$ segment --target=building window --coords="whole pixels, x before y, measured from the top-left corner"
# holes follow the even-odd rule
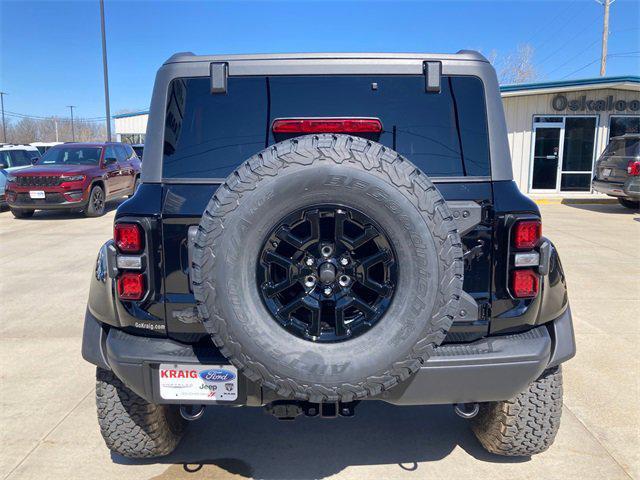
[[[535,116],[534,119],[534,123],[562,123],[564,119],[564,117],[560,116]]]
[[[614,137],[623,135],[629,133],[640,133],[640,115],[612,115],[610,118],[609,139]]]
[[[534,123],[531,178],[530,183],[530,192],[589,192],[591,187],[592,168],[594,159],[597,124],[597,116],[534,116]]]
[[[145,134],[120,134],[120,141],[124,143],[135,144],[144,144],[145,138]]]

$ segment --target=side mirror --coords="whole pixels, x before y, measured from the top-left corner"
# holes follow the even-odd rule
[[[32,165],[33,165],[41,158],[39,157],[32,157],[31,160]]]
[[[104,159],[105,166],[106,165],[111,165],[116,163],[117,161],[117,159],[113,157],[108,157]]]

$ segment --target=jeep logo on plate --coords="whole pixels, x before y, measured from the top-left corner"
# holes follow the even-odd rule
[[[231,380],[235,379],[235,374],[227,370],[221,369],[210,369],[208,370],[204,370],[199,373],[200,378],[206,382],[227,382]]]

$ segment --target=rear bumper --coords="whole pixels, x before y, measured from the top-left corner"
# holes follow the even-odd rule
[[[627,196],[624,191],[624,184],[620,183],[608,182],[594,179],[592,182],[593,188],[597,192],[612,196],[619,197],[625,197]]]
[[[640,200],[640,176],[635,176],[629,178],[625,183],[623,187],[623,191],[628,198],[635,200]]]
[[[61,194],[56,193],[49,196],[49,198],[41,199],[27,199],[20,195],[16,200],[10,201],[7,200],[8,205],[13,208],[17,208],[37,210],[58,210],[81,209],[87,206],[88,200],[83,197],[78,201],[69,201]]]
[[[570,308],[553,321],[523,333],[489,337],[471,343],[440,346],[419,371],[407,381],[373,398],[397,405],[422,405],[507,400],[522,391],[547,368],[557,365],[573,357],[576,350]],[[118,329],[105,327],[86,311],[82,350],[83,357],[89,362],[106,369],[110,369],[130,388],[142,397],[154,403],[172,403],[159,397],[158,368],[160,363],[175,363],[200,365],[229,363],[213,349],[202,349],[165,338],[154,338],[131,335]],[[238,400],[231,402],[214,402],[210,403],[258,406],[280,399],[272,392],[261,388],[240,375]]]

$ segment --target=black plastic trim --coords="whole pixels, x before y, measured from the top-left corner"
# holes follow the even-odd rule
[[[85,316],[82,343],[82,357],[88,362],[106,370],[110,369],[105,350],[106,339],[108,328],[99,322],[87,309]]]
[[[437,348],[418,373],[402,384],[373,398],[397,405],[418,405],[497,401],[511,398],[524,389],[547,368],[557,365],[573,357],[576,350],[570,308],[548,325],[537,327],[522,333],[483,338],[471,343],[444,345]],[[130,388],[140,396],[155,403],[170,403],[160,397],[157,382],[157,371],[159,363],[224,364],[229,363],[209,344],[189,345],[165,338],[140,337],[112,328],[107,331],[88,313],[83,338],[83,357],[91,363],[111,369]],[[260,387],[240,375],[238,401],[218,403],[260,405],[278,398],[272,391],[261,391]]]
[[[556,366],[573,358],[576,353],[576,346],[574,330],[572,320],[571,310],[568,306],[564,313],[554,321],[548,324],[549,331],[553,342],[551,356],[549,362],[548,367]]]

